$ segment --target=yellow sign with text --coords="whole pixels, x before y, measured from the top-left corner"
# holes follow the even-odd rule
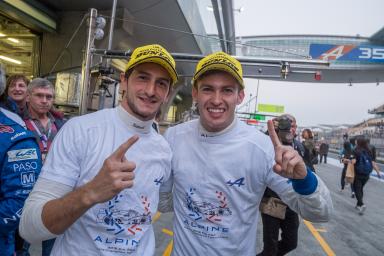
[[[284,106],[278,105],[262,104],[258,104],[258,112],[276,113],[284,113]]]

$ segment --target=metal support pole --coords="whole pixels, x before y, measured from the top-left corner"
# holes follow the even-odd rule
[[[329,67],[329,62],[322,60],[295,59],[267,58],[261,58],[238,56],[232,56],[235,58],[243,65],[268,65],[268,64],[276,66],[281,67],[283,62],[289,63],[291,62],[295,64],[295,66],[302,64],[304,68],[306,65],[314,67],[311,68],[320,68],[316,66]],[[127,51],[116,50],[96,49],[92,49],[92,54],[108,58],[125,59],[131,56],[132,52],[131,50]],[[182,53],[171,53],[176,62],[180,62],[182,61],[187,62],[196,63],[206,56],[201,55]]]
[[[106,86],[108,85],[104,85],[104,82],[102,78],[101,81],[101,82],[99,86],[100,90],[99,88],[98,100],[99,98],[98,106],[98,110],[103,109],[104,107],[105,100],[106,94]]]
[[[117,2],[117,0],[114,0],[112,10],[110,23],[109,36],[107,50],[110,50],[112,46],[113,38],[114,27],[116,10]],[[98,108],[99,110],[104,108],[106,93],[108,87],[108,83],[105,83],[104,79],[102,77],[101,82],[99,88],[99,99]],[[106,69],[109,69],[111,61],[111,59],[109,58],[107,58],[106,63]]]
[[[259,85],[260,79],[258,79],[257,88],[255,99],[255,111],[253,112],[257,113],[257,107],[258,99]]]
[[[89,12],[89,18],[87,26],[87,38],[85,51],[83,57],[82,67],[81,88],[81,94],[79,110],[79,114],[82,115],[87,113],[88,93],[90,70],[92,59],[91,49],[93,46],[94,35],[95,29],[96,24],[97,10],[92,7]]]
[[[227,47],[226,40],[225,36],[223,32],[223,26],[221,21],[220,10],[217,0],[212,0],[212,5],[216,22],[217,26],[218,34],[219,37],[222,50],[222,51],[227,52]]]
[[[222,7],[222,11],[224,19],[225,34],[225,38],[229,41],[226,42],[227,46],[228,53],[231,55],[235,55],[236,53],[236,47],[235,43],[236,39],[235,32],[234,18],[233,7],[233,1],[231,0],[223,0],[225,1],[221,1]]]
[[[116,107],[118,105],[119,101],[119,94],[120,84],[116,82],[115,86],[114,87],[114,98],[113,107]]]
[[[107,49],[110,50],[112,46],[113,38],[114,29],[115,19],[117,3],[117,0],[114,0],[113,3],[111,18],[110,22],[109,37],[108,41],[108,45]],[[107,62],[107,67],[110,67],[110,61],[111,61],[108,57]]]

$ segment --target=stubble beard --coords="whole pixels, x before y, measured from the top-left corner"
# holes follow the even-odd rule
[[[129,107],[133,114],[143,121],[147,121],[153,119],[155,116],[157,111],[153,113],[149,114],[146,115],[141,112],[136,106],[133,102],[134,101],[129,100],[128,96],[127,99],[126,97],[128,107]]]

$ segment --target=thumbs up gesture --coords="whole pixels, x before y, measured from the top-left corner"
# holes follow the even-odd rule
[[[303,160],[297,151],[292,147],[283,145],[280,141],[274,127],[273,121],[269,120],[268,123],[268,132],[274,147],[275,155],[275,161],[276,163],[273,168],[275,172],[281,176],[288,178],[295,179],[304,179],[307,174],[307,169],[305,164]]]
[[[88,193],[88,199],[90,200],[89,204],[94,204],[104,202],[112,198],[125,188],[129,188],[133,186],[134,174],[134,169],[136,168],[136,164],[133,162],[128,160],[125,155],[128,150],[139,138],[136,134],[130,138],[124,143],[117,148],[104,162],[102,167],[97,175],[85,186]]]

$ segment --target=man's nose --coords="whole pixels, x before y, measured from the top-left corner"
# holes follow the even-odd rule
[[[221,102],[221,96],[220,92],[214,92],[212,99],[212,102],[215,104],[220,104]]]
[[[47,103],[48,101],[46,96],[42,96],[44,97],[41,97],[41,102],[43,103]]]
[[[147,85],[145,89],[146,94],[149,96],[153,96],[155,93],[156,86],[156,82],[154,81],[150,81]]]

